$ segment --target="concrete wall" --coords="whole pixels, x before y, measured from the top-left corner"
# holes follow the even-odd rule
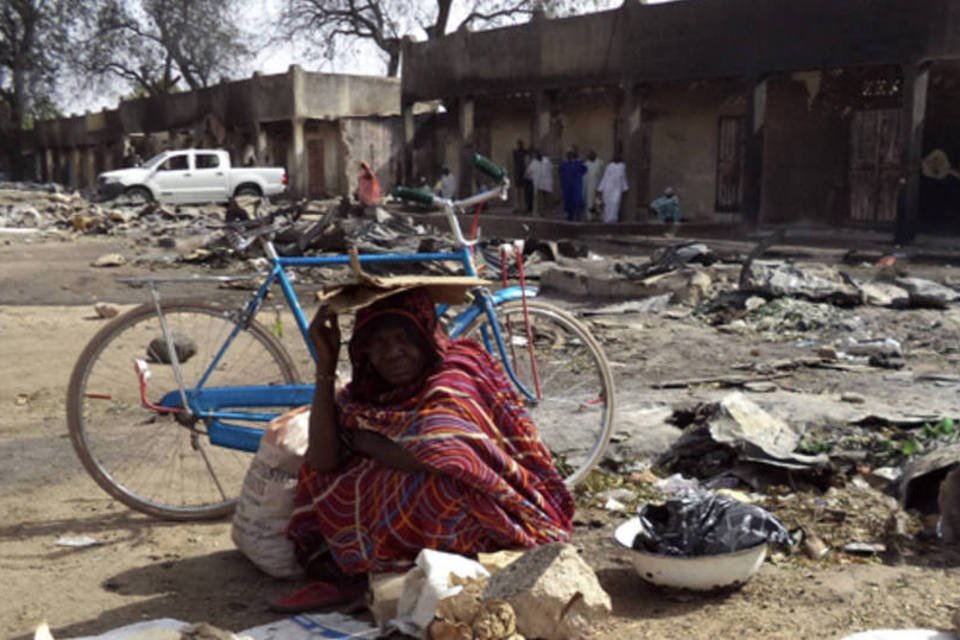
[[[562,147],[564,151],[572,146],[576,146],[581,156],[585,158],[588,151],[593,148],[604,162],[608,162],[613,156],[615,148],[615,138],[616,106],[612,92],[594,92],[590,94],[568,98],[563,101],[561,116],[562,134]]]
[[[309,177],[318,171],[322,171],[322,181],[325,191],[329,193],[338,193],[345,186],[342,181],[342,168],[340,164],[340,151],[341,147],[340,128],[336,122],[316,120],[305,123],[305,161],[303,170]],[[311,143],[317,141],[323,146],[322,163],[321,167],[312,166],[313,159],[310,153]]]
[[[384,193],[396,186],[400,173],[403,154],[403,141],[402,122],[398,116],[388,118],[345,118],[340,120],[342,147],[343,151],[341,163],[345,168],[344,178],[351,193],[356,189],[359,163],[362,159],[368,161],[373,167]]]
[[[657,87],[644,102],[644,113],[651,125],[650,176],[646,199],[651,200],[661,194],[666,187],[672,186],[680,199],[682,214],[685,220],[710,221],[715,216],[718,124],[720,115],[742,115],[746,105],[740,98],[738,83],[695,86],[684,84]],[[640,213],[648,202],[640,202]],[[631,189],[642,187],[631,183]]]
[[[334,122],[337,118],[394,115],[400,112],[400,85],[397,79],[312,73],[293,65],[287,73],[265,76],[256,74],[248,79],[224,83],[201,90],[121,102],[117,109],[41,122],[36,127],[34,142],[42,172],[73,187],[93,186],[97,171],[120,166],[126,147],[132,143],[143,158],[165,149],[190,146],[219,147],[230,151],[233,162],[240,163],[243,150],[250,144],[259,150],[261,165],[269,157],[272,164],[286,166],[291,173],[290,192],[299,196],[308,185],[307,130],[301,139],[292,133],[309,122],[310,135],[324,139],[323,185],[328,192],[346,192],[348,183],[340,157],[343,146],[340,129]],[[47,150],[59,150],[58,154],[48,154]]]
[[[625,2],[620,9],[557,20],[536,20],[521,26],[474,33],[460,32],[432,41],[404,45],[403,95],[405,101],[433,99],[437,97],[593,84],[613,84],[624,79],[634,82],[657,80],[761,75],[765,73],[858,65],[868,66],[960,57],[960,0],[885,0],[881,3],[868,0],[803,0],[688,0],[656,4]]]
[[[849,111],[845,114],[838,109],[821,107],[826,101],[816,93],[818,86],[814,74],[805,81],[804,74],[772,78],[767,81],[767,113],[764,135],[764,164],[761,217],[764,222],[799,222],[842,223],[849,206],[848,178],[849,162],[848,153],[850,132]]]
[[[304,72],[303,95],[302,105],[298,105],[300,115],[311,118],[334,118],[348,116],[375,116],[400,115],[400,81],[395,78],[333,74],[325,74]]]

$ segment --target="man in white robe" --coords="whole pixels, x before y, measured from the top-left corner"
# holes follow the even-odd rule
[[[618,223],[621,199],[624,192],[628,190],[628,185],[625,173],[625,166],[620,156],[615,156],[612,162],[607,165],[597,190],[601,195],[604,204],[603,223]]]
[[[602,175],[603,163],[597,156],[595,151],[589,150],[585,164],[587,170],[584,179],[584,190],[585,206],[588,213],[592,214],[596,213],[596,194],[600,180]]]
[[[536,151],[527,169],[527,175],[532,182],[535,195],[534,204],[534,215],[538,215],[544,210],[551,200],[553,189],[553,181],[552,166],[550,160],[540,152]]]

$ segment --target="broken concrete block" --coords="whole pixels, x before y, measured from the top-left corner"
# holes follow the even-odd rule
[[[105,303],[98,303],[94,305],[94,310],[98,317],[105,319],[112,318],[118,315],[119,310],[116,306]]]
[[[573,268],[561,268],[553,267],[545,270],[541,275],[540,280],[541,287],[545,290],[554,290],[577,296],[584,296],[588,294],[587,281],[587,275]]]
[[[907,291],[909,295],[911,305],[917,307],[946,308],[949,304],[960,300],[960,293],[951,288],[932,281],[919,278],[898,278],[893,282]]]
[[[751,312],[765,305],[767,301],[763,297],[757,296],[749,296],[744,302],[744,307],[746,311]]]
[[[444,620],[434,620],[429,626],[427,630],[427,638],[430,640],[473,640],[473,634],[469,625],[461,622],[457,623],[451,622]]]
[[[851,305],[860,304],[862,300],[862,293],[855,283],[845,274],[825,265],[811,264],[798,265],[790,263],[755,260],[746,268],[741,280],[741,289],[760,291],[776,296],[798,297],[814,301],[825,301],[841,305]]]
[[[504,568],[518,559],[523,556],[523,551],[517,550],[502,550],[497,552],[487,553],[481,553],[477,554],[477,561],[488,571],[492,574]]]
[[[869,305],[898,308],[902,308],[908,306],[910,301],[909,295],[906,289],[886,282],[874,281],[876,282],[865,282],[858,285],[863,295],[864,303]]]
[[[380,573],[370,575],[367,597],[367,607],[373,616],[375,623],[382,629],[390,619],[396,617],[398,604],[403,589],[406,573]]]
[[[579,555],[571,544],[552,543],[527,551],[521,558],[491,577],[484,595],[485,600],[499,599],[510,603],[517,615],[517,631],[526,637],[547,640],[566,640],[587,635],[610,614],[612,607],[610,598],[600,585],[594,572]]]
[[[473,636],[474,640],[498,640],[509,637],[515,634],[517,621],[515,611],[509,603],[501,600],[490,600],[483,603],[482,607],[472,624]]]

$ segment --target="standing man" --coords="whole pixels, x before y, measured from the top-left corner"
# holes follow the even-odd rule
[[[573,149],[567,152],[566,160],[561,163],[559,169],[559,175],[561,186],[561,190],[567,221],[581,221],[584,205],[583,197],[584,177],[587,170],[585,165],[579,158]]]
[[[553,193],[552,166],[549,159],[539,151],[537,151],[528,166],[526,174],[531,181],[534,194],[534,202],[533,211],[534,215],[540,215],[550,202]]]
[[[594,150],[589,150],[587,157],[587,161],[585,162],[586,172],[584,179],[584,187],[585,205],[586,211],[590,214],[588,217],[593,218],[593,214],[596,214],[596,194],[600,180],[602,175],[603,163],[598,157]]]
[[[622,195],[628,188],[625,172],[625,166],[620,155],[615,155],[612,162],[607,165],[597,190],[601,195],[604,206],[603,223],[616,223],[619,219],[619,212]]]
[[[446,199],[452,199],[456,197],[457,180],[448,167],[443,167],[440,178],[436,186],[435,191],[442,197]]]
[[[516,148],[512,151],[514,194],[514,201],[515,211],[521,211],[525,210],[529,213],[532,209],[532,184],[527,175],[527,168],[531,159],[531,155],[525,147],[523,141],[518,138]]]

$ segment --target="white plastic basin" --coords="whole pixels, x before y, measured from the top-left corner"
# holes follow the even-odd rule
[[[676,557],[635,550],[631,546],[641,528],[639,516],[624,522],[615,530],[614,537],[622,545],[630,550],[632,562],[639,576],[650,583],[662,586],[700,591],[709,591],[735,588],[743,585],[760,569],[767,552],[767,543],[731,553],[692,557]]]

